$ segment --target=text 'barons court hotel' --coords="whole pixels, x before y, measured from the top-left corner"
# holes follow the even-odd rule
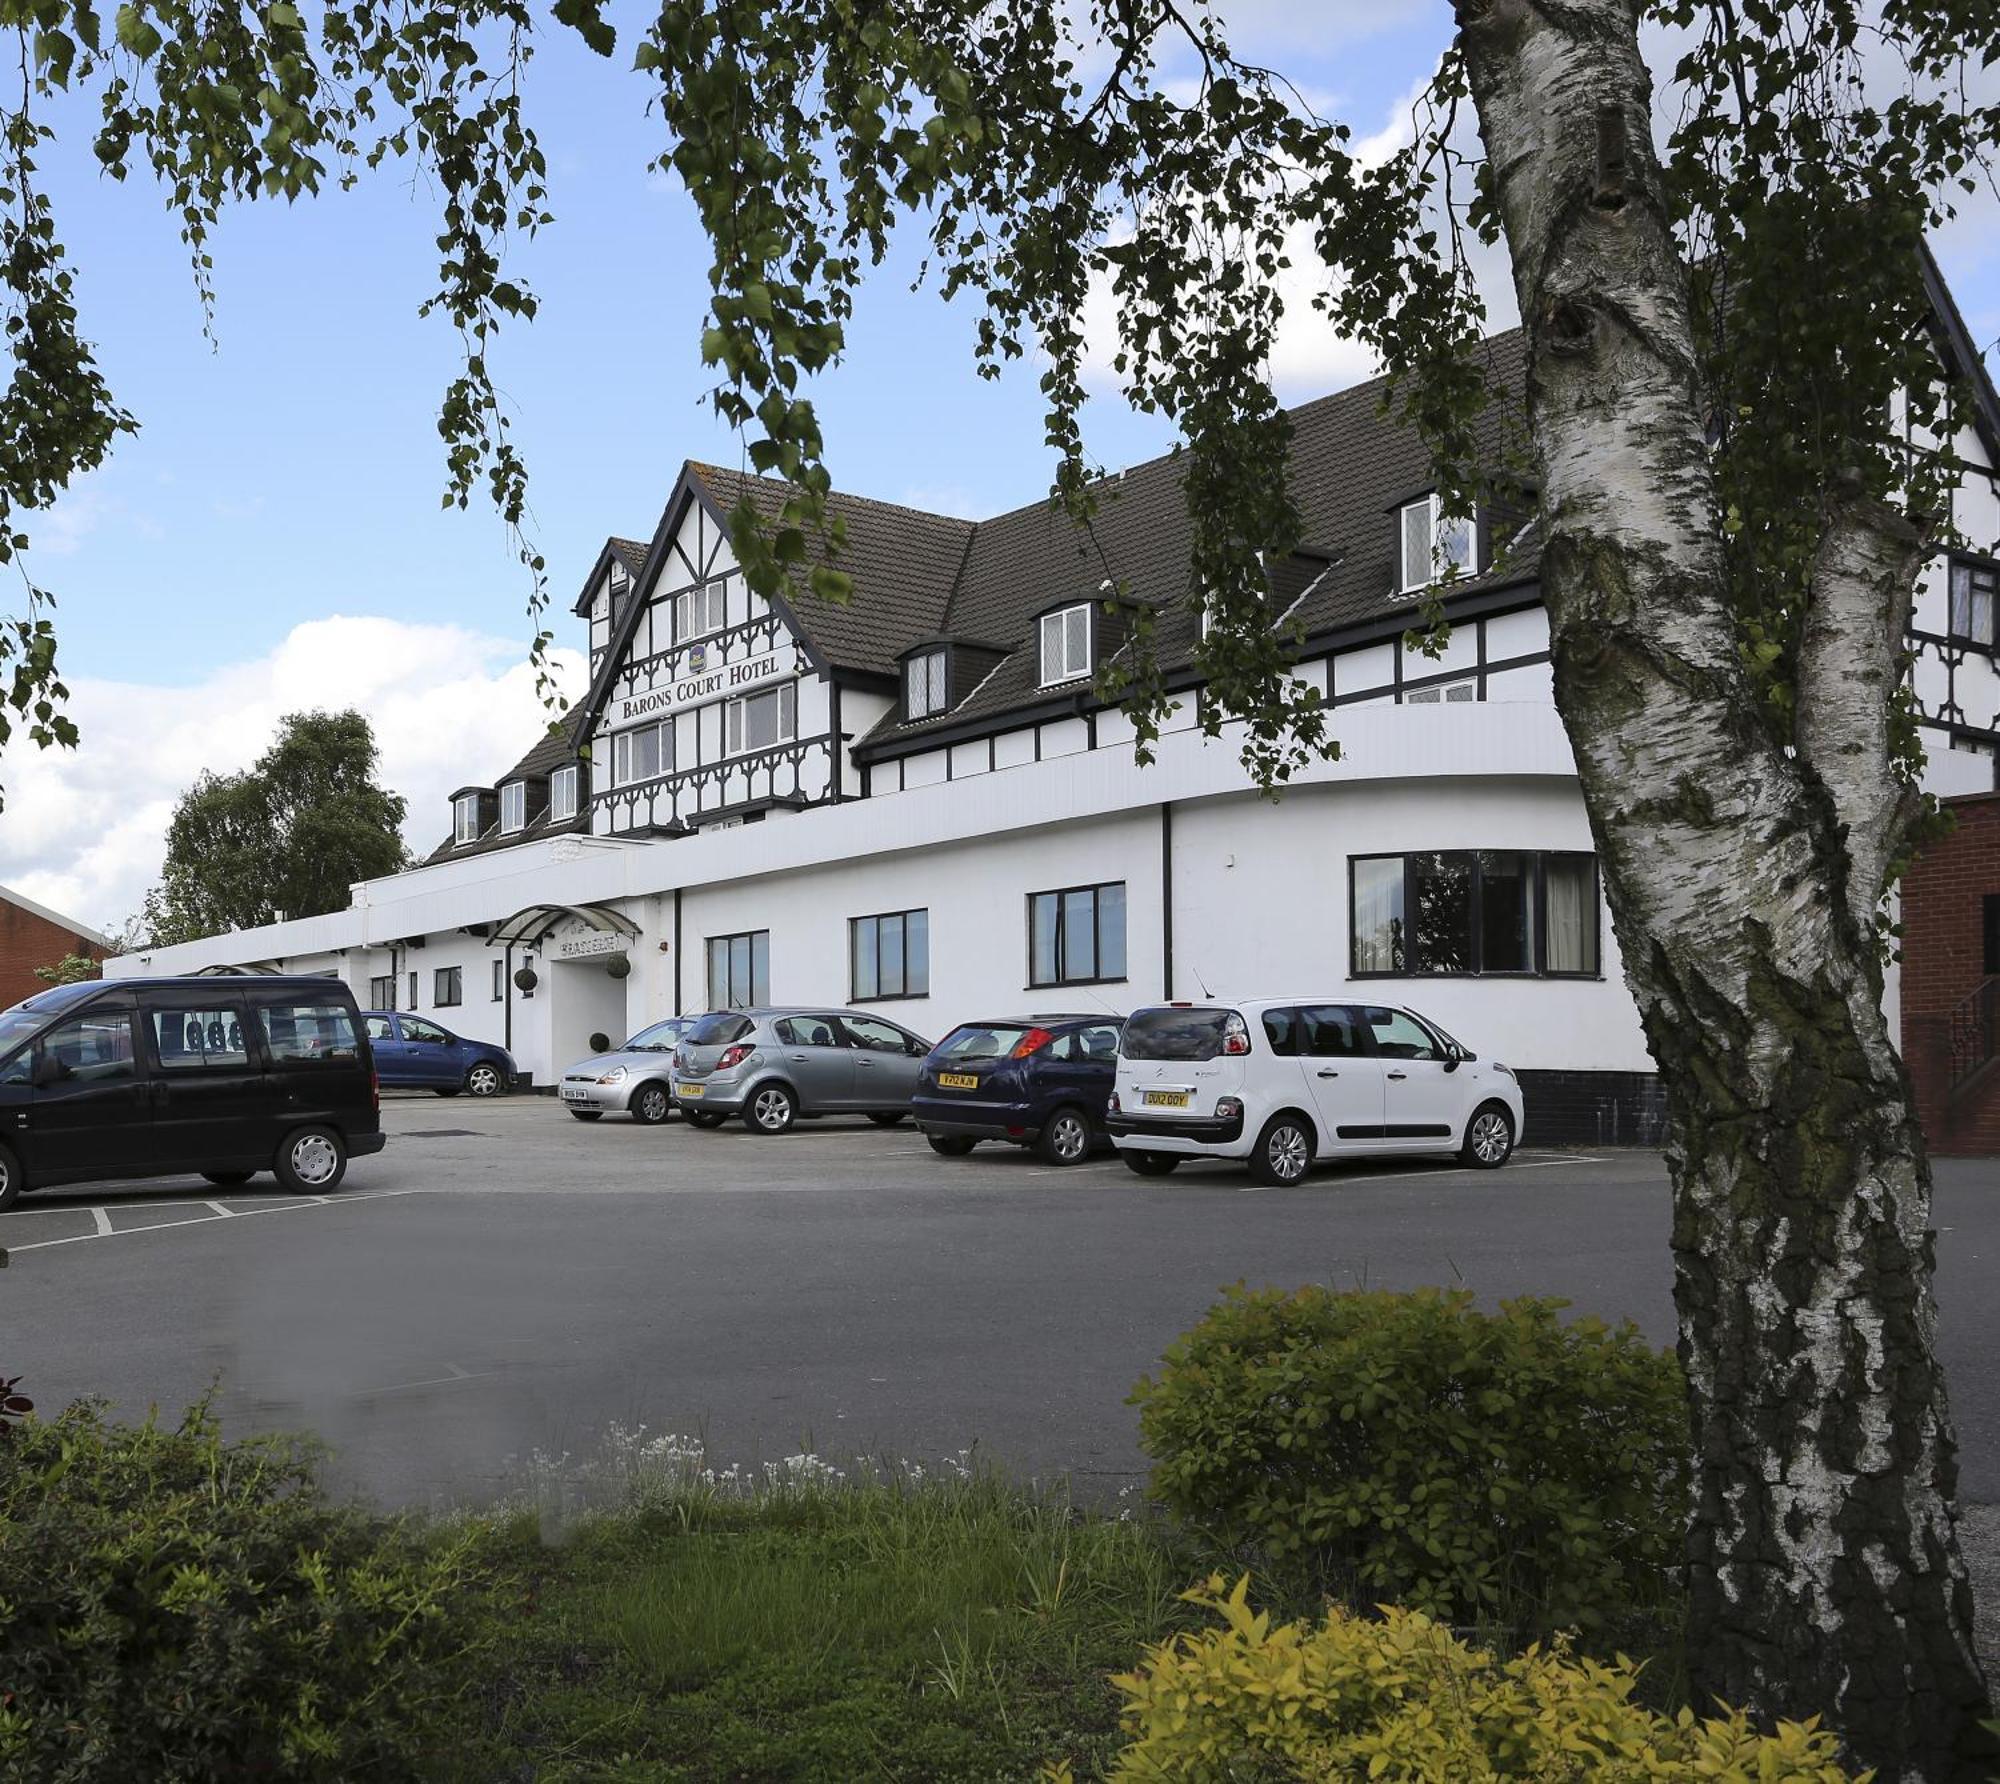
[[[684,466],[649,540],[609,539],[575,608],[589,631],[590,690],[561,728],[494,779],[488,764],[452,797],[449,838],[412,871],[356,886],[351,909],[113,961],[114,975],[255,967],[339,973],[367,1007],[424,1011],[468,1036],[505,1042],[540,1085],[592,1047],[667,1014],[764,1001],[880,1004],[933,1038],[961,1019],[1037,1009],[1125,1010],[1159,998],[1309,992],[1408,1003],[1521,1072],[1531,1139],[1650,1138],[1658,1118],[1650,1061],[1620,970],[1568,744],[1555,709],[1533,529],[1515,509],[1482,512],[1472,528],[1441,526],[1421,443],[1382,415],[1378,383],[1296,409],[1292,478],[1308,544],[1270,568],[1274,617],[1304,626],[1299,672],[1332,703],[1341,758],[1304,771],[1275,805],[1248,785],[1234,724],[1213,740],[1197,730],[1187,524],[1177,464],[1162,458],[1111,479],[1089,540],[1042,502],[978,524],[843,495],[851,605],[765,601],[734,570],[725,517],[742,496],[774,513],[779,486],[697,463]],[[1942,555],[1922,585],[1911,640],[1934,791],[1991,790],[2000,735],[1994,628],[2000,501],[1984,469],[1964,480],[1955,520],[1982,555]],[[1145,606],[1159,610],[1157,650],[1183,702],[1150,768],[1135,763],[1131,726],[1090,691]],[[2000,407],[1940,286],[1938,340],[1978,393],[1957,444],[1975,466],[2000,465]],[[1416,594],[1443,563],[1457,567],[1450,647],[1434,660],[1403,646]],[[1503,374],[1519,374],[1520,342],[1510,334],[1489,344]]]

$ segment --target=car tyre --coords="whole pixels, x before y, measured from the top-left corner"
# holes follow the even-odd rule
[[[1311,1168],[1314,1157],[1314,1140],[1311,1124],[1295,1112],[1281,1111],[1266,1122],[1249,1157],[1250,1175],[1260,1183],[1276,1187],[1290,1187],[1302,1181]]]
[[[504,1076],[498,1067],[489,1062],[481,1061],[473,1065],[467,1072],[464,1088],[474,1097],[485,1098],[499,1095],[505,1087]]]
[[[964,1157],[971,1153],[976,1143],[972,1138],[961,1136],[939,1135],[926,1135],[927,1142],[934,1152],[945,1157]]]
[[[1034,1150],[1043,1161],[1053,1166],[1064,1167],[1082,1164],[1088,1160],[1092,1144],[1090,1123],[1083,1111],[1073,1106],[1062,1106],[1055,1110],[1044,1123],[1034,1143]]]
[[[295,1129],[280,1144],[274,1162],[275,1174],[284,1189],[295,1194],[314,1195],[331,1193],[341,1182],[347,1165],[347,1150],[341,1135],[330,1127],[314,1124]]]
[[[23,1168],[16,1154],[4,1144],[0,1144],[0,1213],[9,1210],[17,1203],[25,1187]]]
[[[215,1186],[227,1188],[240,1186],[251,1180],[255,1173],[248,1170],[231,1170],[227,1171],[208,1171],[200,1173],[204,1180]]]
[[[641,1084],[632,1094],[628,1106],[634,1121],[644,1125],[662,1125],[668,1120],[672,1111],[672,1098],[665,1086],[656,1082]]]
[[[596,1122],[602,1118],[603,1111],[592,1109],[579,1109],[573,1108],[568,1111],[573,1119],[583,1122]]]
[[[702,1129],[714,1129],[720,1127],[727,1117],[715,1111],[683,1108],[682,1113],[685,1120],[693,1126]]]
[[[744,1123],[754,1132],[769,1135],[783,1134],[793,1126],[798,1116],[798,1098],[787,1085],[772,1083],[759,1086],[748,1100],[743,1111]]]
[[[886,1128],[896,1126],[907,1118],[908,1111],[904,1110],[870,1111],[867,1118],[876,1126]]]
[[[1465,1166],[1481,1169],[1496,1169],[1507,1162],[1514,1147],[1514,1129],[1511,1114],[1503,1105],[1495,1102],[1481,1105],[1470,1118],[1459,1156]]]
[[[1121,1150],[1121,1156],[1130,1170],[1144,1177],[1155,1178],[1168,1176],[1177,1169],[1182,1160],[1178,1156],[1147,1151]]]

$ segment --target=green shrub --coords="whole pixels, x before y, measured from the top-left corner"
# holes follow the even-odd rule
[[[1688,1443],[1682,1375],[1672,1354],[1647,1349],[1633,1326],[1559,1320],[1560,1300],[1518,1299],[1482,1315],[1468,1292],[1246,1292],[1239,1286],[1168,1350],[1159,1380],[1143,1379],[1134,1393],[1155,1496],[1178,1515],[1233,1548],[1253,1550],[1291,1580],[1411,1605],[1450,1622],[1510,1621],[1524,1628],[1593,1627],[1609,1609],[1658,1604],[1668,1596],[1682,1545]]]
[[[1687,1709],[1669,1718],[1634,1701],[1637,1667],[1575,1658],[1561,1639],[1506,1661],[1460,1641],[1420,1613],[1389,1608],[1378,1622],[1333,1609],[1321,1624],[1279,1623],[1249,1608],[1247,1577],[1225,1597],[1219,1575],[1188,1598],[1218,1614],[1223,1626],[1153,1646],[1139,1670],[1114,1680],[1125,1695],[1125,1725],[1133,1739],[1111,1770],[1113,1779],[1191,1784],[1242,1779],[1377,1780],[1418,1784],[1510,1778],[1606,1784],[1672,1779],[1685,1784],[1847,1784],[1833,1737],[1810,1722],[1759,1735],[1739,1712],[1699,1720]]]
[[[110,1425],[99,1408],[82,1403],[49,1422],[26,1421],[0,1449],[0,1777],[78,1783],[266,1777],[305,1780],[411,1776],[409,1736],[440,1689],[433,1666],[452,1645],[445,1606],[465,1567],[463,1547],[418,1544],[396,1527],[324,1499],[304,1451],[280,1439],[224,1443],[206,1405],[195,1407],[177,1430]]]

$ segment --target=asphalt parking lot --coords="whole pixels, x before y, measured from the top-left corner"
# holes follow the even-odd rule
[[[807,1123],[785,1137],[573,1122],[546,1097],[483,1104],[411,1096],[384,1106],[390,1144],[328,1198],[214,1189],[194,1178],[33,1194],[0,1220],[0,1365],[46,1408],[97,1393],[127,1417],[176,1410],[214,1383],[231,1426],[313,1430],[332,1444],[335,1476],[376,1499],[425,1505],[490,1495],[530,1450],[586,1452],[612,1421],[705,1436],[715,1456],[752,1462],[799,1450],[924,1460],[974,1446],[1015,1472],[1112,1492],[1141,1472],[1128,1389],[1226,1283],[1465,1284],[1485,1298],[1553,1292],[1587,1312],[1634,1319],[1660,1343],[1672,1339],[1665,1172],[1648,1153],[1526,1151],[1498,1174],[1429,1161],[1333,1166],[1294,1190],[1259,1190],[1241,1173],[1207,1165],[1144,1181],[1111,1158],[1063,1171],[1008,1148],[940,1160],[913,1129]],[[2000,1325],[1987,1281],[1989,1253],[2000,1252],[2000,1170],[1947,1160],[1937,1170],[1942,1336],[1953,1378],[1968,1500],[2000,1501]]]

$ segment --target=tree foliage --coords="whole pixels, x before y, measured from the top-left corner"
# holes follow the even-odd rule
[[[146,897],[143,921],[155,946],[346,908],[352,882],[396,872],[408,861],[398,832],[406,811],[406,801],[375,781],[377,752],[369,723],[358,711],[294,713],[283,720],[276,740],[248,772],[227,776],[205,774],[179,801],[169,828],[162,882]]]
[[[35,967],[33,971],[36,978],[49,985],[64,985],[86,981],[100,976],[101,963],[89,953],[70,952],[54,963]]]

